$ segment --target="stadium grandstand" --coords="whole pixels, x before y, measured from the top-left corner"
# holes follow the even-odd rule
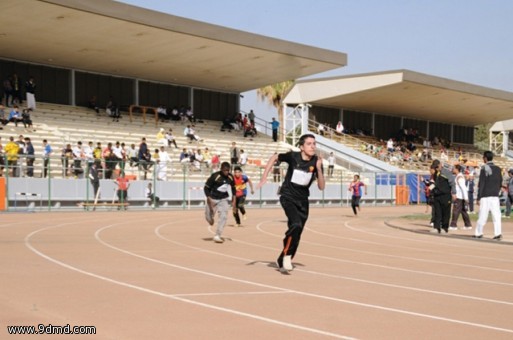
[[[501,91],[404,70],[322,79],[298,80],[285,99],[285,116],[279,143],[274,143],[270,137],[269,122],[257,119],[255,129],[256,135],[244,136],[233,119],[240,113],[240,93],[278,82],[310,76],[345,66],[348,62],[346,54],[208,24],[111,1],[48,0],[19,0],[0,4],[4,22],[0,35],[4,47],[0,61],[0,75],[4,83],[16,74],[21,85],[31,77],[35,78],[37,107],[31,113],[32,129],[8,123],[0,132],[4,148],[10,137],[29,137],[36,150],[33,177],[27,174],[26,156],[21,155],[16,166],[3,170],[5,204],[0,205],[0,209],[17,210],[30,207],[45,210],[72,208],[95,199],[87,177],[87,159],[81,161],[82,173],[73,168],[74,159],[66,159],[64,146],[93,142],[93,146],[124,143],[127,150],[145,138],[151,153],[163,146],[171,158],[161,175],[155,162],[148,168],[126,160],[121,167],[118,163],[108,177],[101,171],[101,203],[114,202],[115,185],[113,181],[123,168],[131,183],[128,198],[131,207],[153,207],[145,195],[146,184],[151,181],[163,207],[187,207],[204,204],[202,187],[206,178],[215,168],[204,159],[199,162],[181,162],[180,153],[183,148],[219,155],[222,161],[229,161],[232,142],[249,156],[244,170],[255,182],[259,179],[266,161],[273,152],[283,152],[293,148],[298,137],[306,132],[316,133],[320,153],[326,160],[333,151],[336,160],[335,171],[323,193],[312,188],[311,199],[317,205],[343,204],[349,197],[347,185],[355,172],[361,174],[371,194],[363,200],[365,204],[406,204],[422,201],[419,177],[426,172],[429,159],[441,157],[443,151],[452,162],[464,162],[477,168],[480,161],[479,150],[474,147],[474,125],[510,119],[513,106],[513,94]],[[276,205],[280,177],[285,169],[277,168],[273,178],[275,182],[247,199],[250,206]],[[161,107],[185,112],[188,107],[194,113],[195,121],[158,116]],[[48,175],[44,178],[43,139],[54,148],[47,169]],[[177,146],[167,146],[157,139],[157,134],[171,130]],[[185,126],[193,124],[198,138],[192,141],[184,135]],[[417,152],[402,150],[411,130],[417,136],[410,141]],[[384,152],[388,139],[395,140],[394,152]],[[23,85],[19,97],[21,110],[26,105]],[[4,98],[6,116],[14,103]],[[24,13],[23,25],[16,25],[18,13]],[[507,157],[498,159],[503,167],[508,167]],[[343,124],[342,132],[336,129],[339,122]]]

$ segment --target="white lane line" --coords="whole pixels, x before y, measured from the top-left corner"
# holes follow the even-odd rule
[[[478,279],[461,276],[457,276],[424,271],[413,270],[390,266],[380,265],[374,263],[354,261],[337,258],[330,257],[319,255],[303,252],[301,252],[301,255],[330,260],[333,261],[358,265],[373,267],[384,269],[411,273],[423,275],[440,277],[460,280],[467,281],[508,286],[513,286],[513,283]],[[261,228],[261,226],[265,221],[257,224],[257,229],[263,233],[270,235],[274,237],[282,237],[275,234],[266,231]],[[248,242],[238,241],[250,245],[254,244]],[[302,241],[302,243],[307,243],[312,244],[308,241]],[[274,222],[272,221],[266,221],[268,222]],[[324,247],[326,245],[321,245]]]
[[[413,312],[392,308],[368,304],[309,293],[292,290],[285,290],[281,288],[249,281],[236,279],[211,273],[171,264],[158,260],[139,255],[107,244],[98,239],[102,243],[111,248],[130,255],[165,265],[210,276],[247,283],[253,285],[291,292],[301,295],[330,301],[346,303],[353,305],[403,314],[466,325],[509,333],[513,333],[513,330],[481,324],[451,319],[420,313]],[[252,318],[264,321],[279,324],[288,327],[292,327],[320,334],[341,338],[349,338],[340,335],[303,327],[281,322],[273,319],[269,319],[246,313],[185,299],[168,294],[156,291],[109,278],[85,271],[57,260],[35,249],[30,243],[30,238],[34,235],[42,231],[54,228],[56,226],[39,229],[33,232],[25,237],[25,244],[33,252],[49,261],[74,271],[102,280],[112,283],[168,298],[209,308]],[[99,231],[116,226],[114,224],[96,231],[95,236],[99,235]]]
[[[438,254],[440,253],[430,250],[426,249],[422,249],[418,247],[410,247],[404,246],[388,243],[383,243],[372,241],[358,239],[354,238],[346,237],[334,234],[321,232],[311,227],[305,227],[305,229],[313,233],[331,238],[346,240],[361,243],[377,245],[394,249],[402,249],[411,250],[428,254]],[[469,253],[454,252],[450,254],[446,252],[448,257],[453,257],[472,258],[486,260],[492,260],[495,262],[513,263],[513,260],[497,257],[491,257],[474,255]],[[358,228],[351,227],[348,221],[344,224],[352,230],[364,233],[373,235],[381,238],[383,236],[381,234],[377,234],[364,231]],[[403,240],[410,242],[414,239],[405,238],[401,238],[393,237],[398,239]],[[466,249],[475,251],[475,247],[473,248],[459,247]],[[431,242],[427,244],[436,244]]]
[[[95,235],[100,243],[104,244],[106,246],[126,254],[152,262],[204,275],[231,281],[273,289],[280,290],[284,290],[298,295],[316,298],[324,300],[343,303],[380,310],[424,318],[471,326],[481,328],[504,332],[511,333],[513,334],[513,329],[509,329],[482,324],[453,319],[422,313],[408,311],[400,309],[364,303],[311,293],[289,289],[284,289],[280,287],[260,283],[236,278],[195,269],[174,264],[140,255],[114,246],[102,241],[99,235],[103,230],[110,228],[115,225],[111,225],[102,228],[96,231]]]
[[[431,290],[414,287],[367,280],[354,277],[331,274],[307,270],[303,268],[297,268],[294,270],[314,275],[328,277],[338,279],[362,283],[412,291],[432,294],[437,295],[454,297],[458,298],[498,304],[509,305],[513,306],[513,302],[484,298],[473,296],[440,291],[441,290]],[[203,248],[192,246],[176,241],[170,239],[162,235],[160,231],[163,228],[178,222],[172,222],[155,227],[155,234],[160,238],[168,242],[200,252],[206,252],[215,255],[239,260],[248,263],[267,265],[267,262],[257,262],[252,259],[243,258],[216,251],[207,250]],[[243,241],[233,240],[238,243],[246,243]],[[267,249],[273,249],[268,247],[263,247]]]
[[[25,245],[32,251],[39,256],[53,263],[73,271],[104,281],[136,290],[170,299],[207,308],[257,320],[286,327],[340,339],[352,339],[354,338],[342,335],[321,330],[281,321],[231,309],[200,302],[188,299],[175,295],[161,292],[114,279],[83,270],[53,258],[41,252],[32,246],[30,242],[31,237],[42,231],[58,227],[53,226],[39,229],[29,234],[25,238]],[[220,275],[200,271],[185,267],[169,264],[165,262],[149,258],[128,252],[103,242],[98,236],[100,231],[115,225],[115,224],[102,228],[96,231],[95,236],[99,242],[112,249],[153,262],[154,262],[177,268],[223,279],[228,279]],[[254,283],[247,281],[235,279],[232,280],[273,289],[278,289],[282,292],[293,292],[288,290]]]
[[[173,294],[173,296],[182,297],[191,297],[212,296],[227,296],[248,295],[259,295],[280,294],[289,294],[292,292],[284,291],[266,291],[258,292],[252,291],[249,291],[245,292],[236,292],[214,293],[201,293],[179,294]]]

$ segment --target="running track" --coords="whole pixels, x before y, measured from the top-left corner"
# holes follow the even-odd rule
[[[281,209],[250,209],[243,228],[234,228],[232,217],[224,232],[225,244],[215,244],[212,240],[214,229],[206,224],[201,210],[183,211],[2,214],[0,225],[1,292],[0,297],[0,339],[31,339],[35,336],[8,336],[6,325],[91,325],[97,327],[97,334],[88,336],[58,335],[57,339],[275,339],[323,339],[327,338],[388,339],[513,339],[513,246],[507,242],[513,240],[510,223],[503,223],[503,243],[471,240],[472,231],[460,231],[446,237],[429,234],[423,220],[400,220],[401,215],[423,212],[424,207],[408,207],[364,207],[360,217],[353,217],[349,208],[312,208],[294,264],[296,268],[290,275],[279,274],[274,263],[287,225]],[[485,237],[492,237],[493,228],[490,222],[485,228]]]

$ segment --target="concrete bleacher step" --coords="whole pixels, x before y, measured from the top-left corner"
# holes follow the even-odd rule
[[[36,150],[36,161],[34,165],[36,168],[41,167],[42,140],[47,139],[54,151],[54,156],[60,157],[62,148],[67,144],[75,145],[79,140],[85,143],[91,141],[95,144],[100,141],[104,148],[109,142],[114,143],[118,141],[125,143],[128,148],[132,144],[138,146],[142,137],[146,137],[148,146],[152,151],[159,146],[156,141],[156,134],[161,127],[167,129],[171,128],[180,149],[171,148],[167,149],[174,163],[178,164],[178,156],[182,149],[199,148],[203,150],[207,146],[213,152],[221,154],[221,161],[229,161],[229,149],[233,141],[248,154],[250,160],[257,159],[264,165],[272,152],[286,152],[291,146],[280,143],[273,143],[270,137],[260,134],[251,140],[242,136],[242,131],[229,133],[220,131],[220,122],[208,120],[196,125],[197,134],[204,140],[200,143],[189,143],[183,132],[186,124],[181,122],[173,122],[159,123],[158,128],[152,120],[145,125],[141,116],[135,115],[132,122],[124,116],[119,123],[104,115],[97,115],[94,111],[84,108],[42,103],[38,103],[38,108],[32,115],[35,132],[30,132],[21,127],[15,127],[9,124],[4,130],[0,130],[0,134],[3,138],[3,146],[7,143],[9,135],[16,137],[20,134],[30,137]],[[51,176],[62,177],[61,160],[57,158],[51,160]],[[169,178],[176,178],[183,181],[183,175],[179,170],[175,170],[174,174],[169,174]],[[247,166],[249,174],[258,175],[261,170],[257,167]],[[192,173],[188,175],[192,178],[199,178],[203,180],[207,173],[203,172],[198,174]]]

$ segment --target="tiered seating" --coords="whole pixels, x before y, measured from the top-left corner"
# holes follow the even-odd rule
[[[352,148],[357,151],[365,153],[379,159],[390,163],[404,169],[419,172],[426,172],[430,165],[430,161],[421,159],[418,155],[424,148],[422,144],[415,143],[417,149],[412,155],[411,159],[407,161],[401,160],[396,160],[389,157],[386,152],[379,154],[375,149],[372,152],[370,146],[387,148],[384,142],[379,140],[375,137],[371,136],[338,134],[332,129],[326,129],[324,136]],[[448,161],[455,164],[459,162],[463,159],[473,166],[482,164],[482,151],[473,145],[465,144],[455,144],[449,149],[444,149],[447,155]],[[500,167],[506,169],[513,167],[513,162],[507,158],[496,156],[493,161]],[[431,159],[441,159],[441,153],[442,147],[436,146],[430,149]],[[311,131],[317,131],[318,122],[310,121],[309,126]]]
[[[134,114],[132,123],[126,114],[116,123],[104,113],[98,114],[94,111],[86,108],[44,103],[38,103],[38,108],[32,115],[35,131],[24,130],[22,123],[17,127],[9,123],[0,133],[3,138],[3,146],[7,143],[9,136],[17,136],[21,134],[30,137],[36,150],[35,176],[40,176],[42,165],[42,140],[46,138],[55,152],[51,161],[51,176],[57,178],[62,177],[62,167],[60,157],[62,149],[67,143],[74,147],[79,140],[85,145],[91,140],[96,148],[96,142],[101,142],[104,148],[109,142],[125,142],[127,151],[131,144],[139,145],[142,137],[146,137],[148,147],[151,151],[160,147],[156,140],[156,134],[161,127],[167,130],[171,127],[179,148],[172,146],[166,149],[173,161],[168,167],[168,180],[176,179],[183,180],[183,165],[179,163],[179,156],[182,148],[193,149],[198,148],[203,151],[207,146],[212,154],[217,153],[221,155],[221,161],[229,161],[230,157],[229,152],[232,142],[236,142],[238,147],[244,150],[249,159],[245,172],[251,177],[260,179],[261,168],[273,152],[285,152],[292,146],[282,143],[274,143],[270,137],[262,134],[258,135],[254,138],[244,138],[241,131],[220,132],[221,123],[216,121],[207,121],[195,124],[196,133],[203,139],[199,142],[189,143],[188,139],[182,134],[187,123],[181,122],[159,122],[157,127],[154,120],[147,120],[146,125],[140,115]],[[210,173],[210,169],[202,167],[201,171],[191,171],[187,168],[186,175],[191,179],[203,179]],[[142,176],[139,169],[127,165],[125,169],[128,175]]]

